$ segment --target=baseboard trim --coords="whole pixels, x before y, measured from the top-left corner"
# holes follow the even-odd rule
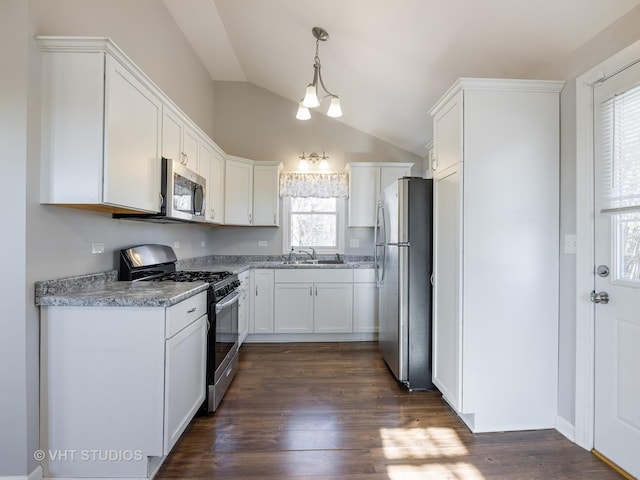
[[[573,424],[572,424],[562,417],[556,415],[555,426],[556,430],[570,440],[570,441],[575,443],[575,428]]]
[[[43,472],[42,468],[39,464],[34,470],[27,475],[9,476],[4,476],[0,475],[0,480],[43,480]]]
[[[634,477],[609,459],[605,456],[595,449],[590,450],[594,456],[595,455],[601,461],[606,464],[621,475],[627,480],[635,480],[635,477]]]

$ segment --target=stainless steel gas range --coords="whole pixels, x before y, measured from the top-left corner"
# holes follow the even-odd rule
[[[210,284],[207,294],[207,310],[209,326],[207,338],[207,396],[201,409],[202,413],[215,412],[236,373],[238,364],[239,337],[238,328],[238,301],[240,293],[237,288],[241,285],[236,274],[226,271],[176,271],[177,258],[172,248],[164,245],[148,244],[128,248],[120,251],[120,261],[119,280],[130,281],[163,281],[184,282],[203,281]]]

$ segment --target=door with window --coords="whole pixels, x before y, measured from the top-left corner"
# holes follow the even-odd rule
[[[594,289],[591,295],[595,311],[595,449],[634,476],[640,476],[640,64],[635,64],[594,87],[595,177],[595,230]]]

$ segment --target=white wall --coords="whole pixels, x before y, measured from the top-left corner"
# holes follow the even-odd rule
[[[561,185],[560,237],[561,252],[564,233],[576,233],[576,115],[576,78],[634,42],[640,39],[640,6],[637,6],[560,62],[548,66],[539,72],[537,78],[560,79],[568,80],[561,96]],[[575,256],[561,253],[560,264],[560,284],[559,367],[558,413],[568,424],[575,425],[575,367],[576,295],[586,292],[576,292]]]
[[[39,204],[40,136],[40,51],[32,39],[32,35],[86,35],[111,37],[209,136],[213,133],[214,84],[170,16],[163,3],[157,0],[0,0],[0,10],[2,78],[0,120],[0,142],[3,146],[3,186],[0,197],[6,208],[3,218],[5,229],[0,245],[3,251],[2,314],[3,331],[0,340],[0,476],[26,475],[38,466],[32,455],[39,445],[39,313],[34,304],[34,281],[114,269],[116,265],[115,254],[121,247],[148,242],[167,243],[180,242],[179,259],[212,253],[211,229],[203,226],[175,225],[158,225],[112,220],[109,215]],[[90,244],[97,241],[105,243],[105,255],[90,255]]]
[[[362,161],[371,162],[410,162],[415,164],[412,173],[419,176],[423,175],[423,158],[385,142],[312,110],[312,118],[306,122],[295,119],[297,104],[249,83],[243,82],[216,82],[214,140],[226,153],[259,161],[281,161],[288,172],[297,170],[300,155],[303,150],[308,154],[314,152],[321,154],[324,150],[329,157],[331,171],[342,171],[348,162]],[[213,230],[214,249],[217,254],[282,254],[282,229],[225,227]],[[346,233],[346,255],[373,255],[373,228],[347,228]],[[356,249],[348,248],[350,238],[360,239],[360,247]],[[268,240],[268,247],[256,247],[259,240]]]
[[[7,206],[3,215],[3,233],[0,237],[0,249],[3,253],[2,297],[0,303],[0,316],[2,327],[0,339],[0,433],[0,475],[24,475],[35,467],[33,459],[28,459],[27,450],[37,448],[37,404],[30,399],[38,385],[34,382],[33,357],[37,358],[37,350],[33,353],[34,341],[33,331],[25,321],[25,309],[27,293],[25,289],[26,229],[25,203],[27,138],[26,134],[27,112],[27,46],[25,40],[27,33],[27,4],[21,0],[1,0],[0,5],[0,61],[2,72],[0,90],[0,137],[4,158],[2,163],[3,177],[0,199],[1,204]]]

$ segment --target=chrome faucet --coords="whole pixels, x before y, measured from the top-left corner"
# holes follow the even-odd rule
[[[303,253],[307,255],[312,259],[310,260],[317,260],[316,250],[312,247],[306,247],[310,249],[311,249],[312,253],[309,253],[308,251],[300,249],[298,249],[298,252]]]

